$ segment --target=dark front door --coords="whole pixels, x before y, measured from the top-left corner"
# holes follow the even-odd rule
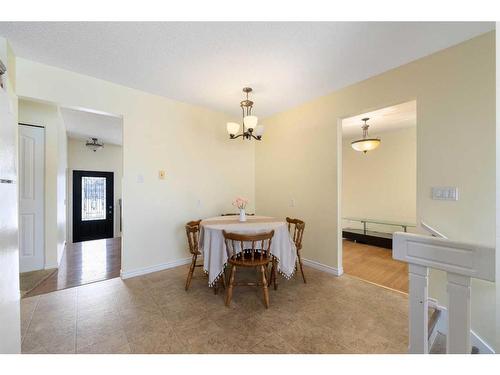
[[[113,192],[114,182],[113,172],[77,171],[73,171],[73,242],[78,242],[106,238],[112,238],[114,225],[114,196]]]

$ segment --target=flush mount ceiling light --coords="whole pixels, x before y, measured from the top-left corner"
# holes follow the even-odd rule
[[[98,141],[98,138],[91,138],[86,142],[85,146],[93,150],[95,152],[99,149],[104,147],[104,146],[103,142]]]
[[[354,150],[362,152],[366,154],[367,152],[375,149],[380,146],[381,141],[380,138],[368,138],[368,130],[369,126],[367,122],[370,118],[365,118],[361,120],[365,122],[362,126],[363,134],[362,138],[351,142],[351,145]]]
[[[256,140],[261,140],[264,130],[264,126],[260,125],[257,125],[258,121],[257,117],[252,115],[252,110],[254,102],[248,99],[249,92],[252,92],[252,88],[248,87],[244,87],[243,91],[246,95],[246,99],[240,102],[240,106],[242,110],[243,124],[242,133],[238,134],[240,128],[240,124],[233,122],[227,123],[227,131],[230,135],[230,139],[235,139],[241,137],[245,139],[251,140],[252,138]]]

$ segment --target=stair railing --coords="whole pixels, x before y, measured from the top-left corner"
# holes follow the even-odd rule
[[[448,313],[447,353],[471,353],[471,306],[470,302],[471,290],[471,278],[475,278],[495,282],[495,249],[483,246],[453,241],[448,239],[410,233],[396,232],[393,236],[393,259],[409,263],[409,353],[428,353],[428,286],[429,268],[445,271],[447,275]]]

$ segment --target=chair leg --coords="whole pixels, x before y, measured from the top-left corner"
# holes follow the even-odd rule
[[[302,261],[301,257],[300,252],[297,252],[299,267],[300,265],[300,269],[302,276],[304,284],[305,282],[306,284],[306,278],[304,273]]]
[[[271,268],[269,273],[268,282],[268,287],[270,287],[273,281],[274,271],[274,265],[275,264],[271,263]]]
[[[214,291],[214,295],[217,295],[218,293],[218,286],[219,280],[218,280],[216,281],[215,282],[213,287]]]
[[[265,270],[264,266],[261,266],[262,280],[263,289],[264,297],[264,303],[267,309],[268,307],[269,309],[269,295],[266,277]]]
[[[196,263],[197,257],[197,255],[193,255],[192,257],[192,261],[189,269],[185,287],[186,292],[189,289],[192,278],[194,271]]]
[[[229,285],[226,294],[226,298],[225,305],[229,307],[232,297],[234,280],[235,276],[236,268],[236,266],[232,265],[231,270],[229,282]]]
[[[225,290],[226,288],[226,283],[225,272],[223,272],[222,275],[222,285]]]

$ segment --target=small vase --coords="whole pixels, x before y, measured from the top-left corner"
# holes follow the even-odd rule
[[[246,220],[246,218],[245,209],[240,209],[239,212],[240,210],[239,217],[239,221],[241,222],[245,222]]]

